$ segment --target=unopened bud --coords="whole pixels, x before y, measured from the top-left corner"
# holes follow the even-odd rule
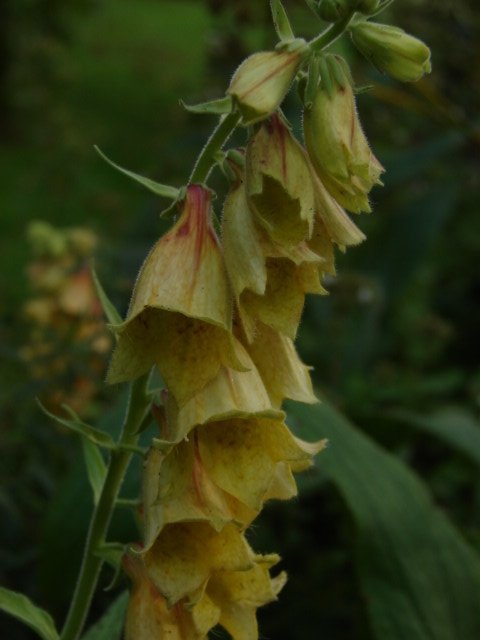
[[[300,39],[290,42],[287,48],[275,51],[255,53],[244,61],[235,72],[227,92],[235,99],[241,113],[244,124],[248,125],[264,119],[273,113],[283,100],[291,85],[307,50],[307,46],[304,40]]]
[[[425,74],[431,72],[430,50],[422,41],[408,34],[400,28],[371,22],[363,22],[354,26],[351,31],[353,42],[365,57],[381,71],[400,81],[407,82],[413,82],[418,80]]]

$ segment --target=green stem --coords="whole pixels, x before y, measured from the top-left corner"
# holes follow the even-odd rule
[[[318,36],[312,40],[309,44],[311,51],[319,52],[335,42],[344,32],[351,22],[355,12],[351,12],[343,19],[333,24],[324,31]]]
[[[94,553],[104,544],[121,485],[132,456],[132,452],[124,449],[116,449],[112,451],[106,477],[98,503],[93,513],[86,542],[82,564],[76,588],[61,636],[61,640],[77,640],[82,631],[98,581],[103,560]],[[129,447],[137,445],[139,428],[145,417],[150,407],[151,401],[147,394],[147,386],[148,376],[144,376],[131,384],[130,397],[122,430],[119,441],[120,445]]]
[[[215,155],[223,146],[237,126],[240,119],[240,114],[234,112],[222,117],[217,125],[199,156],[193,170],[189,180],[189,184],[200,184],[205,183],[215,163]]]

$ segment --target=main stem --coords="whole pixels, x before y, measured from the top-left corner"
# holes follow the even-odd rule
[[[86,542],[82,564],[76,588],[61,636],[61,640],[77,640],[82,631],[98,581],[103,560],[98,553],[99,548],[104,544],[121,485],[132,456],[132,452],[124,450],[117,449],[112,451],[102,491],[97,505],[93,513]],[[144,376],[131,384],[129,401],[123,426],[119,441],[119,445],[135,446],[138,439],[138,431],[150,407],[151,402],[147,394],[147,384],[148,376]]]
[[[235,129],[239,122],[240,118],[240,114],[233,112],[221,118],[217,126],[212,133],[205,146],[199,156],[189,179],[189,184],[200,183],[205,183],[215,163],[215,154],[221,149]]]

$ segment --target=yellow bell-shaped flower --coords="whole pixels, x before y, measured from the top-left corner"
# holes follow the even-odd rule
[[[111,384],[136,378],[149,370],[153,364],[157,365],[167,385],[179,404],[184,403],[216,376],[222,365],[243,371],[245,367],[235,349],[231,334],[231,296],[220,246],[211,222],[211,193],[200,185],[189,185],[181,216],[173,228],[159,240],[148,256],[138,277],[129,311],[125,322],[115,328],[119,338],[110,366],[107,378]]]

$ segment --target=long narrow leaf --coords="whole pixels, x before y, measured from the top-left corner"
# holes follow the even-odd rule
[[[293,40],[295,37],[291,25],[284,7],[281,0],[270,0],[272,16],[275,29],[280,40],[285,41]]]
[[[118,325],[122,323],[122,319],[120,315],[115,307],[108,297],[98,277],[94,268],[92,266],[91,271],[92,277],[96,291],[98,297],[102,307],[104,314],[108,321],[112,325]]]
[[[59,636],[57,632],[53,621],[50,615],[45,611],[32,603],[25,595],[0,587],[0,609],[16,618],[32,629],[44,640],[59,640]]]
[[[480,633],[480,559],[450,522],[434,505],[424,485],[407,467],[356,429],[334,409],[325,403],[314,407],[292,406],[290,414],[300,436],[310,439],[328,438],[331,446],[317,458],[317,466],[339,489],[353,515],[357,529],[357,564],[375,638],[381,640],[478,640]]]
[[[145,187],[152,192],[159,196],[175,200],[178,198],[179,190],[171,186],[162,184],[140,175],[124,168],[115,163],[111,160],[101,151],[99,147],[95,146],[95,150],[100,156],[104,160],[111,166],[117,170]]]
[[[392,410],[387,413],[387,417],[407,424],[441,439],[455,448],[473,461],[476,465],[480,465],[480,425],[477,419],[463,409],[456,407],[445,407],[430,414],[424,415],[405,410]]]
[[[110,435],[85,423],[68,407],[64,405],[64,409],[70,413],[72,419],[63,418],[49,412],[37,399],[37,402],[44,413],[52,419],[63,426],[88,439],[92,442],[107,449],[111,449],[115,448],[115,443]]]

